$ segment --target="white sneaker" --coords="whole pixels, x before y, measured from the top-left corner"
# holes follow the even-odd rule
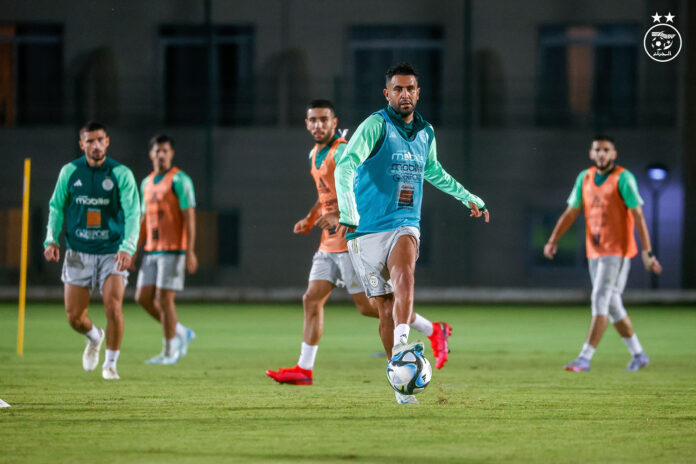
[[[418,404],[418,401],[414,395],[407,395],[399,394],[401,393],[395,391],[395,397],[398,404]]]
[[[179,356],[167,356],[163,353],[161,353],[156,356],[146,361],[145,360],[145,364],[172,365],[177,363],[179,359]]]
[[[116,380],[120,379],[115,366],[107,366],[109,367],[104,367],[102,370],[102,375],[103,379],[108,380]]]
[[[196,338],[196,334],[191,328],[186,328],[185,335],[176,337],[179,341],[179,351],[181,358],[187,354],[189,344]]]
[[[83,353],[82,362],[84,371],[92,371],[96,368],[99,363],[99,359],[100,349],[102,344],[105,337],[104,331],[102,329],[98,329],[99,334],[99,338],[97,342],[93,344],[88,338],[86,347]]]

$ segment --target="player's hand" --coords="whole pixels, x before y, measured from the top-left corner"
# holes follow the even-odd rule
[[[132,259],[131,255],[123,251],[118,251],[114,258],[114,262],[116,263],[116,267],[118,271],[124,271],[129,269],[131,265]]]
[[[554,258],[554,257],[557,252],[558,246],[556,243],[549,242],[545,244],[543,253],[546,258],[550,259],[550,260]]]
[[[336,228],[339,224],[339,212],[338,211],[334,212],[330,212],[319,217],[315,223],[315,226],[319,227],[323,229],[332,229]]]
[[[137,251],[136,251],[131,258],[130,266],[128,268],[129,271],[133,271],[133,273],[136,269],[136,263],[137,255]]]
[[[311,226],[308,219],[307,218],[303,218],[303,219],[297,222],[294,227],[293,232],[296,234],[309,234],[311,230]]]
[[[58,262],[60,258],[60,251],[58,245],[54,244],[50,244],[45,248],[44,252],[44,256],[47,261],[54,261]]]
[[[197,257],[194,251],[190,250],[186,252],[186,267],[189,274],[193,274],[197,271],[198,267],[198,262]]]
[[[483,216],[486,223],[488,223],[490,219],[489,215],[489,211],[490,210],[486,209],[482,211],[478,208],[476,204],[472,202],[468,202],[468,205],[470,209],[470,217],[478,218],[479,217]]]
[[[645,269],[658,275],[662,273],[662,267],[658,260],[650,250],[644,250],[641,252],[641,256]]]

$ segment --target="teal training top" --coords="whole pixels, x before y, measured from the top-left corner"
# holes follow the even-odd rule
[[[627,207],[632,209],[643,204],[643,200],[640,195],[635,177],[631,172],[624,168],[619,177],[618,184],[618,190]],[[584,169],[577,177],[572,192],[567,200],[567,204],[572,207],[578,209],[582,207],[582,184],[588,170]],[[596,173],[594,181],[596,186],[601,186],[609,176],[613,169],[604,174]]]
[[[59,244],[59,236],[65,219],[65,239],[67,248],[91,254],[110,254],[123,251],[131,255],[135,252],[139,235],[140,223],[139,197],[135,180],[130,169],[109,157],[99,167],[90,167],[84,156],[62,167],[52,196],[49,202],[49,214],[45,247],[51,244]]]
[[[364,229],[359,210],[375,213],[368,221],[381,230],[392,230],[407,222],[413,223],[416,217],[420,218],[420,200],[412,194],[422,195],[422,181],[426,180],[435,187],[459,200],[466,206],[471,202],[481,209],[485,208],[484,202],[477,196],[472,194],[446,172],[437,159],[437,147],[433,128],[416,111],[412,123],[406,124],[390,106],[372,115],[363,121],[351,138],[337,164],[335,178],[341,224]],[[416,213],[414,207],[418,208],[417,214],[405,222],[400,213],[394,213],[393,223],[388,224],[376,217],[376,208],[379,203],[384,207],[410,208],[412,213]],[[380,192],[378,183],[397,196],[387,198]],[[370,161],[379,157],[392,159],[393,163]],[[385,142],[387,136],[400,138]],[[374,182],[376,188],[369,188],[369,182]],[[413,147],[418,153],[406,152]],[[415,176],[408,171],[414,170]]]

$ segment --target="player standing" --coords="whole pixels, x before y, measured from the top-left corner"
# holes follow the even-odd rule
[[[415,111],[420,92],[416,72],[409,63],[400,63],[387,70],[385,96],[388,106],[370,116],[359,126],[338,163],[336,170],[336,183],[341,224],[354,230],[347,235],[350,257],[368,295],[379,308],[380,334],[385,350],[393,356],[407,348],[411,316],[413,311],[415,262],[418,256],[420,237],[419,229],[424,180],[461,201],[471,209],[471,217],[483,217],[489,222],[489,212],[480,198],[470,193],[446,172],[438,161],[433,127]],[[404,404],[418,402],[413,395],[402,395],[395,391],[397,402]],[[416,348],[422,350],[424,346],[418,341]]]
[[[568,206],[559,219],[544,249],[544,255],[552,260],[557,251],[557,242],[570,227],[583,208],[586,222],[586,250],[593,289],[591,297],[592,317],[588,336],[578,357],[565,366],[566,370],[578,372],[590,371],[590,362],[609,322],[613,323],[632,356],[626,368],[627,371],[636,371],[648,365],[650,360],[643,350],[624,307],[621,296],[625,287],[629,272],[631,259],[638,252],[634,234],[634,223],[637,227],[643,250],[641,256],[646,269],[657,274],[661,273],[662,267],[652,252],[650,238],[642,209],[643,201],[639,193],[635,178],[631,172],[615,163],[617,153],[613,139],[605,135],[596,135],[593,140],[588,156],[596,164],[578,175],[573,189],[567,201]]]
[[[48,261],[60,261],[59,238],[64,218],[66,224],[65,239],[67,248],[62,270],[65,306],[68,320],[72,328],[87,337],[87,345],[83,354],[83,369],[93,371],[98,364],[100,348],[106,335],[106,354],[102,369],[102,377],[108,380],[119,379],[116,367],[124,329],[122,303],[132,256],[136,248],[139,231],[139,202],[137,189],[132,172],[125,166],[106,156],[110,140],[103,125],[91,121],[79,130],[79,145],[85,155],[67,164],[61,169],[55,189],[49,203],[49,215],[44,255]],[[87,315],[91,289],[98,287],[101,292],[107,320],[106,332],[95,326]]]
[[[145,241],[145,253],[138,276],[135,300],[154,318],[162,324],[164,335],[162,353],[146,361],[147,364],[174,364],[187,352],[189,343],[195,338],[195,332],[179,323],[175,305],[175,294],[184,289],[185,269],[192,274],[196,272],[198,264],[194,248],[196,235],[195,212],[196,201],[193,184],[189,176],[171,163],[175,153],[173,140],[165,135],[157,135],[149,141],[149,156],[153,165],[153,171],[141,182],[142,213],[140,239]]]
[[[306,109],[306,128],[316,142],[309,155],[310,171],[317,189],[318,199],[307,215],[294,225],[294,234],[308,234],[314,226],[322,229],[321,244],[314,256],[307,289],[303,297],[304,318],[303,337],[300,356],[297,365],[291,368],[282,368],[277,371],[267,370],[266,374],[278,382],[300,385],[311,385],[313,381],[313,368],[320,338],[323,332],[324,305],[334,288],[344,285],[362,315],[378,318],[378,312],[370,303],[366,296],[362,285],[355,274],[348,252],[345,236],[345,228],[338,224],[339,216],[334,178],[334,169],[346,146],[347,141],[336,134],[338,121],[331,101],[318,99],[311,102]],[[434,350],[439,353],[438,362],[440,368],[446,362],[448,350],[447,338],[451,329],[447,323],[433,323],[413,312],[410,325],[429,337]]]

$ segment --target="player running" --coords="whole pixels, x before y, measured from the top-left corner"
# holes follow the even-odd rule
[[[98,366],[101,345],[106,335],[106,354],[102,369],[102,377],[107,380],[119,379],[117,365],[124,328],[122,310],[122,302],[132,257],[136,248],[139,231],[139,202],[137,189],[133,174],[127,167],[106,156],[110,141],[105,126],[92,121],[79,129],[79,145],[85,156],[63,166],[49,204],[49,214],[44,253],[46,260],[58,262],[60,258],[59,237],[65,216],[65,240],[67,248],[62,270],[65,306],[68,320],[72,328],[88,338],[82,359],[84,371],[92,371]],[[97,285],[102,295],[107,321],[106,332],[95,326],[87,315],[90,293]]]
[[[355,269],[362,282],[367,294],[378,307],[380,322],[380,334],[385,350],[393,356],[408,347],[409,325],[413,312],[414,286],[414,274],[420,239],[419,229],[424,179],[442,191],[451,195],[471,209],[471,217],[483,217],[489,222],[489,212],[480,198],[470,193],[446,172],[437,160],[437,151],[433,128],[415,110],[420,91],[416,72],[409,63],[400,63],[387,70],[385,96],[388,106],[367,118],[358,128],[336,167],[336,185],[341,224],[353,231],[347,234],[349,252]],[[413,395],[405,395],[395,392],[397,401],[402,404],[418,402]],[[413,345],[422,350],[423,344],[418,342]]]
[[[596,135],[593,140],[588,156],[596,165],[584,170],[577,177],[575,185],[567,202],[568,206],[559,219],[544,249],[544,255],[552,260],[557,251],[557,242],[570,227],[583,208],[586,222],[586,250],[593,290],[591,297],[592,316],[588,336],[578,357],[565,366],[565,370],[579,372],[590,370],[590,362],[609,322],[613,323],[632,356],[626,368],[627,371],[637,371],[651,363],[636,335],[621,298],[628,277],[631,260],[638,252],[634,236],[635,222],[643,249],[641,255],[645,269],[660,275],[662,268],[651,249],[650,237],[641,206],[643,201],[639,193],[635,178],[631,172],[615,163],[617,153],[613,139],[605,135]]]
[[[295,224],[294,234],[308,234],[314,226],[322,229],[321,243],[313,258],[308,287],[303,297],[304,316],[303,337],[300,355],[297,365],[291,368],[282,368],[277,371],[267,370],[266,374],[278,382],[300,385],[311,385],[313,381],[313,368],[320,338],[323,332],[324,305],[334,288],[344,285],[362,315],[378,318],[378,312],[370,303],[366,296],[362,285],[355,274],[348,252],[345,236],[345,228],[338,224],[339,217],[334,178],[334,169],[346,146],[346,140],[335,134],[338,122],[332,102],[326,100],[313,100],[306,109],[306,128],[316,142],[309,155],[310,171],[317,189],[318,199],[307,215]],[[446,362],[448,351],[447,339],[451,330],[448,324],[443,322],[434,324],[414,312],[409,320],[412,327],[429,337],[439,368]]]
[[[149,155],[153,165],[153,172],[141,182],[142,211],[140,242],[145,241],[145,253],[138,276],[135,299],[152,317],[163,325],[163,352],[145,362],[148,364],[174,364],[187,353],[189,344],[195,337],[194,331],[178,322],[175,301],[176,292],[184,289],[185,268],[191,275],[197,271],[198,263],[194,249],[196,232],[195,215],[195,193],[190,177],[171,163],[175,153],[173,140],[165,135],[157,135],[149,141]]]

